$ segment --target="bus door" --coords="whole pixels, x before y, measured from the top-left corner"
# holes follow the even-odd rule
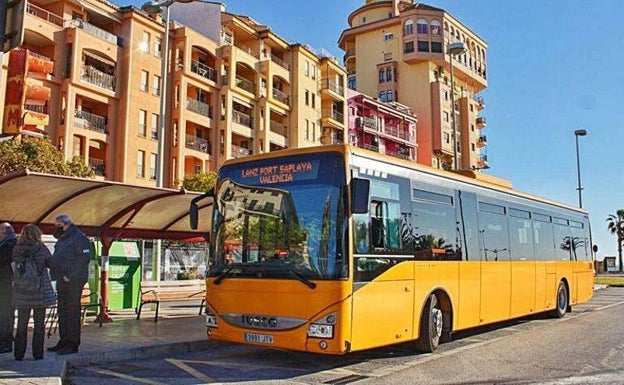
[[[352,336],[351,340],[353,351],[407,341],[413,338],[412,326],[414,307],[414,266],[412,262],[413,256],[398,253],[401,247],[400,225],[401,211],[398,199],[398,183],[371,180],[371,201],[369,214],[354,214],[354,266]]]
[[[508,222],[505,207],[494,204],[479,202],[479,236],[481,243],[481,297],[480,324],[490,323],[509,318],[511,302],[511,269]]]
[[[463,251],[463,262],[459,264],[459,290],[457,318],[457,327],[462,328],[471,327],[480,323],[480,294],[481,288],[480,284],[481,264],[479,241],[479,231],[477,213],[477,199],[476,194],[462,191],[456,191],[456,200],[459,202],[457,216],[458,219],[457,223],[461,226],[460,231],[462,235]]]

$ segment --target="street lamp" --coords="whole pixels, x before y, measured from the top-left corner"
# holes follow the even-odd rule
[[[457,133],[455,111],[454,85],[453,68],[453,56],[462,54],[467,51],[466,45],[463,42],[459,41],[458,42],[452,43],[447,46],[447,52],[450,58],[451,89],[452,116],[453,141],[454,143],[454,170],[459,170],[458,163],[457,138]]]
[[[156,173],[156,187],[163,187],[164,172],[165,142],[166,109],[167,97],[167,68],[169,57],[169,40],[170,6],[175,3],[189,3],[195,0],[166,0],[162,1],[153,1],[145,3],[141,6],[141,10],[150,15],[160,14],[164,9],[165,15],[164,51],[161,68],[161,87],[158,136],[158,143]]]
[[[587,134],[587,130],[583,129],[578,129],[574,131],[576,142],[576,149],[577,171],[577,177],[578,185],[577,189],[578,191],[579,207],[582,208],[582,189],[581,182],[580,163],[579,148],[579,144],[578,140],[579,136],[586,136]]]

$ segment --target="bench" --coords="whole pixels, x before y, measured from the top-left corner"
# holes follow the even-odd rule
[[[174,302],[179,301],[200,300],[199,315],[201,315],[205,301],[205,281],[200,279],[192,280],[164,281],[141,281],[140,286],[140,302],[137,311],[137,320],[140,319],[142,307],[146,304],[156,304],[156,308],[154,322],[158,322],[159,306],[161,302]]]
[[[83,287],[80,300],[81,304],[81,323],[84,324],[85,322],[87,310],[93,308],[97,308],[101,314],[102,303],[100,293],[96,292],[96,297],[94,302],[88,282]],[[58,316],[57,307],[56,305],[49,308],[46,317],[45,324],[49,323],[47,336],[49,337],[56,332],[58,325]],[[102,317],[99,320],[99,326],[102,327]]]

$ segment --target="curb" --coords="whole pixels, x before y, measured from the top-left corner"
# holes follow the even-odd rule
[[[73,357],[69,357],[65,360],[60,378],[59,384],[64,381],[67,373],[67,369],[71,366],[77,367],[91,365],[101,365],[124,361],[150,358],[162,355],[188,353],[207,350],[215,344],[211,341],[206,339],[202,340],[181,342],[131,348],[123,348],[104,351],[79,353]]]

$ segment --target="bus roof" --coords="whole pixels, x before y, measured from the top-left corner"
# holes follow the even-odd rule
[[[447,171],[440,169],[436,169],[429,166],[379,153],[366,149],[347,144],[340,144],[336,145],[329,145],[282,150],[256,155],[227,160],[221,167],[236,164],[266,159],[270,159],[301,154],[308,154],[324,152],[339,152],[349,156],[356,155],[371,159],[404,167],[421,172],[490,189],[524,198],[529,199],[582,213],[587,214],[587,211],[578,207],[522,192],[514,189],[510,181],[504,179],[470,170]]]

